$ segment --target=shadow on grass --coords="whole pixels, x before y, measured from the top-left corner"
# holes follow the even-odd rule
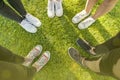
[[[64,54],[62,58],[61,53],[62,52],[57,51],[55,45],[54,47],[55,43],[56,42],[51,42],[51,37],[50,39],[51,36],[49,34],[43,33],[42,32],[42,37],[44,40],[43,42],[41,39],[40,44],[42,44],[44,49],[43,51],[47,50],[50,51],[51,55],[51,58],[47,65],[44,67],[48,67],[46,69],[42,69],[42,73],[38,73],[35,78],[35,80],[40,80],[38,79],[45,80],[54,80],[52,79],[59,80],[77,80],[76,76],[66,67],[67,65],[65,62],[64,64],[65,58]],[[53,35],[52,37],[55,38],[57,36],[54,37]]]
[[[95,24],[93,25],[95,25],[94,28],[96,28],[99,32],[105,41],[107,40],[112,36],[105,28],[99,21],[98,19]]]
[[[60,17],[61,24],[62,24],[65,31],[65,34],[68,35],[67,37],[69,41],[73,43],[73,45],[76,41],[76,40],[79,36],[79,34],[81,34],[83,38],[89,42],[93,42],[97,44],[98,44],[98,43],[94,36],[90,33],[88,29],[82,30],[79,31],[81,32],[76,32],[78,31],[74,29],[76,28],[73,27],[75,27],[71,22],[72,16],[70,16],[74,14],[72,12],[67,10],[64,5],[64,9],[66,13],[69,13],[68,15],[66,14],[61,18]],[[98,30],[100,34],[103,38],[105,40],[109,39],[111,36],[109,33],[99,21],[96,21],[96,23],[94,23],[91,27],[93,26]],[[98,80],[101,80],[103,79],[99,76],[96,76],[95,73],[91,74],[92,72],[88,70],[88,71],[90,74],[93,80],[97,80],[99,79],[97,78],[101,78]],[[64,22],[65,21],[67,22]]]

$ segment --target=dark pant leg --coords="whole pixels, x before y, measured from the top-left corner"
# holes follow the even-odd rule
[[[24,62],[24,58],[20,56],[13,54],[12,52],[5,48],[0,46],[0,61],[3,61],[15,63],[20,63],[20,64]]]
[[[104,74],[112,76],[120,80],[120,71],[119,73],[120,65],[120,48],[117,48],[112,50],[107,54],[105,54],[102,58],[100,62],[100,69],[101,73],[105,73]]]
[[[120,48],[116,48],[116,49],[110,51],[110,52],[103,55],[99,57],[89,58],[85,59],[84,62],[85,66],[89,68],[91,70],[95,72],[100,74],[105,75],[114,76],[112,77],[116,78],[120,80],[120,76],[119,78],[120,72],[119,74],[120,61],[117,60],[120,60]],[[114,67],[116,68],[113,68]]]
[[[96,54],[101,54],[109,52],[111,50],[116,49],[114,48],[119,48],[120,46],[120,31],[116,36],[110,39],[102,44],[96,46],[95,49]]]
[[[32,80],[33,77],[36,71],[36,69],[32,67],[26,67],[22,65],[11,63],[6,62],[2,61],[0,61],[0,80]]]
[[[4,16],[5,17],[9,18],[15,21],[20,23],[23,19],[23,18],[16,13],[15,12],[15,11],[11,9],[13,8],[11,8],[7,5],[5,4],[3,0],[0,0],[0,14]]]
[[[12,7],[18,12],[19,12],[22,17],[24,17],[27,13],[21,1],[22,0],[7,0]]]

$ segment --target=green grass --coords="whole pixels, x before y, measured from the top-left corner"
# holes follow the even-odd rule
[[[42,24],[41,28],[39,28],[37,33],[33,34],[28,33],[24,30],[15,22],[0,16],[0,45],[1,45],[9,49],[15,53],[22,56],[25,56],[35,45],[40,44],[43,46],[43,52],[47,50],[51,51],[51,58],[48,64],[39,72],[35,75],[34,80],[116,80],[110,77],[104,76],[103,76],[93,73],[93,72],[81,67],[72,60],[70,58],[67,53],[68,48],[72,46],[73,47],[78,48],[81,53],[81,54],[85,55],[88,53],[86,53],[80,48],[76,45],[76,40],[78,37],[82,37],[84,39],[88,41],[93,45],[97,45],[109,39],[113,36],[118,32],[120,31],[120,9],[119,11],[120,5],[120,0],[117,4],[113,10],[109,13],[103,16],[96,21],[90,28],[83,30],[79,30],[76,25],[74,25],[71,21],[71,19],[75,14],[83,9],[85,4],[86,0],[65,0],[63,1],[64,11],[64,15],[60,18],[56,17],[52,19],[48,18],[46,12],[47,14],[47,0],[22,0],[25,7],[28,12],[34,15],[40,19],[42,23]],[[100,3],[99,3],[94,7],[97,7]],[[96,8],[93,9],[94,12]]]

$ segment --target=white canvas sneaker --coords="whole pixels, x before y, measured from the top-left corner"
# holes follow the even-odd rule
[[[42,55],[32,66],[36,68],[37,72],[49,61],[50,57],[50,53],[51,52],[47,51],[42,54]]]
[[[78,13],[72,18],[72,22],[76,24],[77,23],[78,23],[83,19],[89,15],[89,13],[88,13],[84,10],[82,10],[82,11]]]
[[[56,0],[55,2],[55,6],[56,16],[61,17],[63,14],[63,9],[62,4],[62,0]]]
[[[28,13],[27,13],[25,17],[30,23],[37,27],[40,27],[41,25],[41,23],[39,19]]]
[[[55,16],[54,5],[54,0],[48,0],[48,4],[47,7],[48,5],[47,10],[47,14],[49,18],[53,18]]]
[[[29,23],[25,18],[24,20],[22,20],[21,24],[20,22],[21,27],[27,31],[28,32],[32,33],[36,33],[37,31],[36,27],[31,24],[30,25],[30,21]]]
[[[94,20],[91,16],[89,17],[80,23],[79,23],[78,27],[79,29],[83,29],[87,28],[95,22],[95,18]]]
[[[42,46],[40,45],[38,45],[34,47],[28,54],[25,58],[25,60],[23,64],[25,66],[29,66],[37,56],[39,56],[42,51]]]

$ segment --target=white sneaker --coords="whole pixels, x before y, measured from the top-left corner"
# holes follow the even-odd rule
[[[95,22],[95,18],[94,20],[91,16],[89,17],[80,23],[79,23],[78,27],[79,29],[83,29],[87,28]]]
[[[72,18],[72,22],[74,23],[78,23],[79,22],[83,19],[89,15],[89,13],[88,13],[84,10],[82,10],[82,11],[78,13]]]
[[[37,31],[36,27],[31,24],[29,23],[31,22],[29,22],[25,19],[23,20],[22,21],[20,24],[22,28],[23,28],[28,32],[32,33],[36,33]]]
[[[39,57],[38,61],[35,62],[32,66],[36,68],[37,72],[49,61],[50,57],[50,53],[51,52],[47,51],[45,52],[44,52],[40,58]]]
[[[39,19],[28,13],[27,12],[26,16],[25,16],[28,21],[32,24],[37,27],[40,27],[41,23]]]
[[[61,17],[63,14],[63,9],[62,4],[62,0],[56,0],[55,2],[55,6],[56,16]]]
[[[48,4],[47,7],[48,5],[47,10],[47,14],[49,18],[53,18],[55,16],[54,7],[54,0],[48,0]]]
[[[37,56],[39,56],[42,51],[42,46],[40,45],[38,45],[34,47],[28,54],[25,58],[25,60],[23,64],[25,66],[29,66]]]

